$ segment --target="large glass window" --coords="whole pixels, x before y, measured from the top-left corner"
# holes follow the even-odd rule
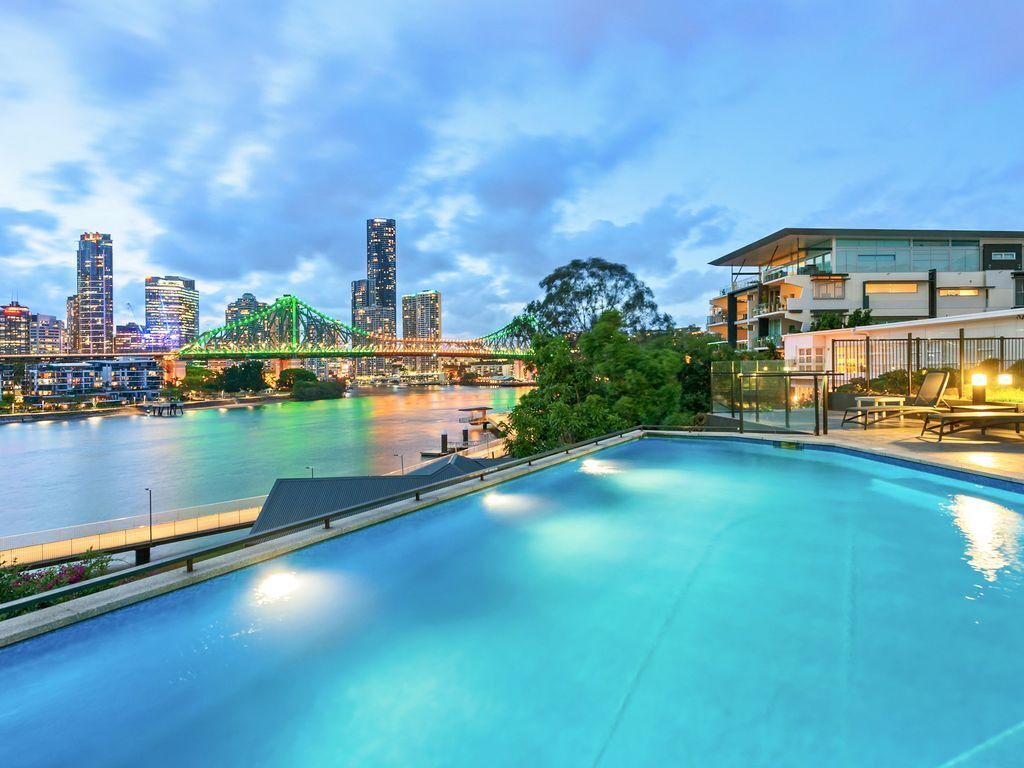
[[[873,294],[906,294],[918,292],[918,284],[910,282],[874,282],[872,283],[865,283],[865,292],[870,295]]]
[[[980,288],[938,288],[938,295],[941,297],[976,297],[980,295]]]
[[[1024,307],[1024,277],[1015,277],[1015,307]]]
[[[813,288],[813,299],[845,299],[845,280],[839,279],[831,280],[813,280],[812,284]]]

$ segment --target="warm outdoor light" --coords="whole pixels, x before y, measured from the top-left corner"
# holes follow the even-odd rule
[[[987,384],[987,375],[983,373],[975,373],[971,375],[972,393],[972,401],[974,405],[984,405],[987,400],[986,386]]]
[[[1001,386],[1008,386],[1012,384],[1012,375],[1009,373],[1000,373],[997,377],[997,383]]]

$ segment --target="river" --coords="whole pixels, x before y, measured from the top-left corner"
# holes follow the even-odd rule
[[[147,513],[147,487],[153,489],[155,511],[267,494],[276,478],[308,475],[311,465],[317,476],[379,474],[399,470],[403,456],[407,467],[420,461],[420,450],[439,448],[439,434],[461,435],[458,408],[481,405],[507,412],[524,390],[448,386],[420,389],[364,390],[349,398],[305,403],[289,402],[246,408],[190,410],[180,417],[113,416],[67,421],[0,425],[0,536],[49,529],[92,521]]]

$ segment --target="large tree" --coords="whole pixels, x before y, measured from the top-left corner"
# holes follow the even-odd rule
[[[556,269],[538,284],[545,292],[542,299],[530,302],[526,309],[553,333],[577,335],[591,328],[606,310],[616,310],[620,315],[622,328],[631,333],[669,329],[672,325],[672,317],[659,311],[651,290],[624,265],[612,263],[600,258],[591,258],[586,260],[576,259]]]
[[[522,456],[640,424],[676,423],[679,419],[681,356],[667,345],[657,346],[643,343],[621,331],[621,316],[616,310],[608,310],[599,317],[592,328],[580,334],[574,349],[564,335],[538,336],[535,341],[535,356],[538,372],[537,388],[524,395],[509,415],[510,436],[505,440],[510,453]]]

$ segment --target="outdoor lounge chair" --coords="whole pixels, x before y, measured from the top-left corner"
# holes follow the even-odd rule
[[[926,413],[920,436],[924,436],[926,430],[937,435],[939,443],[947,435],[971,429],[980,429],[984,436],[987,429],[1013,426],[1019,435],[1021,431],[1021,425],[1024,421],[1024,413],[1013,411],[984,411],[962,412],[952,412]]]
[[[917,394],[911,402],[900,405],[882,405],[853,407],[846,410],[841,426],[851,423],[859,423],[866,429],[868,425],[878,423],[891,418],[945,412],[940,406],[945,404],[943,398],[949,379],[949,371],[931,371],[925,375]]]

